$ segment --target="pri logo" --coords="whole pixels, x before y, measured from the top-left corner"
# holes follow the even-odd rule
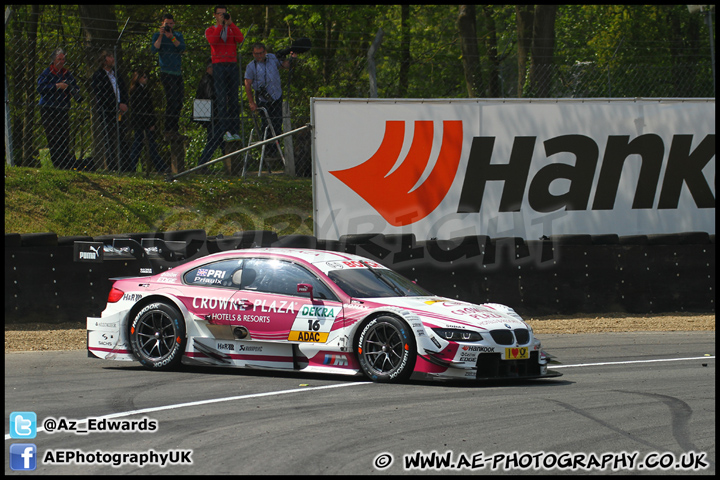
[[[434,121],[415,121],[412,143],[403,162],[391,173],[393,167],[399,159],[405,139],[405,121],[386,121],[385,135],[376,153],[364,163],[345,170],[331,171],[333,175],[358,194],[380,214],[387,222],[396,227],[412,224],[424,218],[437,208],[447,194],[455,178],[461,155],[463,139],[462,121],[443,121],[442,142],[437,160],[430,174],[421,184],[417,185],[429,162],[433,145]]]

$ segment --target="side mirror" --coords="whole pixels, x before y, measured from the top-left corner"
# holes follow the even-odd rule
[[[297,292],[300,293],[309,293],[311,301],[313,301],[314,300],[313,295],[313,289],[312,285],[308,284],[304,284],[300,283],[302,284],[297,284]]]

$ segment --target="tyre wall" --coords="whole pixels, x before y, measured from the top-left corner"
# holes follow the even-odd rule
[[[693,312],[715,312],[715,235],[699,232],[678,234],[619,237],[615,235],[566,235],[531,241],[513,237],[497,238],[478,236],[416,242],[414,235],[346,235],[335,241],[300,235],[279,236],[269,231],[239,232],[232,236],[207,237],[202,229],[92,237],[58,237],[55,233],[5,234],[5,323],[36,322],[83,322],[87,316],[98,316],[104,308],[113,278],[160,272],[209,253],[256,246],[314,248],[359,254],[391,267],[435,294],[476,303],[492,302],[507,304],[523,315],[624,312],[632,313]],[[75,262],[74,245],[76,241],[95,241],[110,245],[119,237],[131,247],[132,255],[117,259],[106,256],[103,262]],[[160,255],[148,256],[140,244],[154,239],[164,240],[169,246]]]

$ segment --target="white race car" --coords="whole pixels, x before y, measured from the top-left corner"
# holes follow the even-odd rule
[[[531,328],[511,308],[497,304],[478,305],[435,296],[383,265],[356,255],[328,251],[278,248],[258,248],[222,252],[202,257],[153,276],[115,279],[101,318],[87,318],[89,354],[102,359],[136,361],[153,370],[171,369],[187,364],[364,375],[377,383],[417,378],[462,379],[474,380],[558,377],[562,374],[547,370],[547,358]]]

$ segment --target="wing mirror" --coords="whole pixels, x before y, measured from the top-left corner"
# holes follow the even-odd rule
[[[313,301],[314,300],[313,295],[313,289],[312,285],[308,284],[306,284],[300,283],[302,284],[297,284],[297,292],[300,293],[309,293],[311,301]]]

